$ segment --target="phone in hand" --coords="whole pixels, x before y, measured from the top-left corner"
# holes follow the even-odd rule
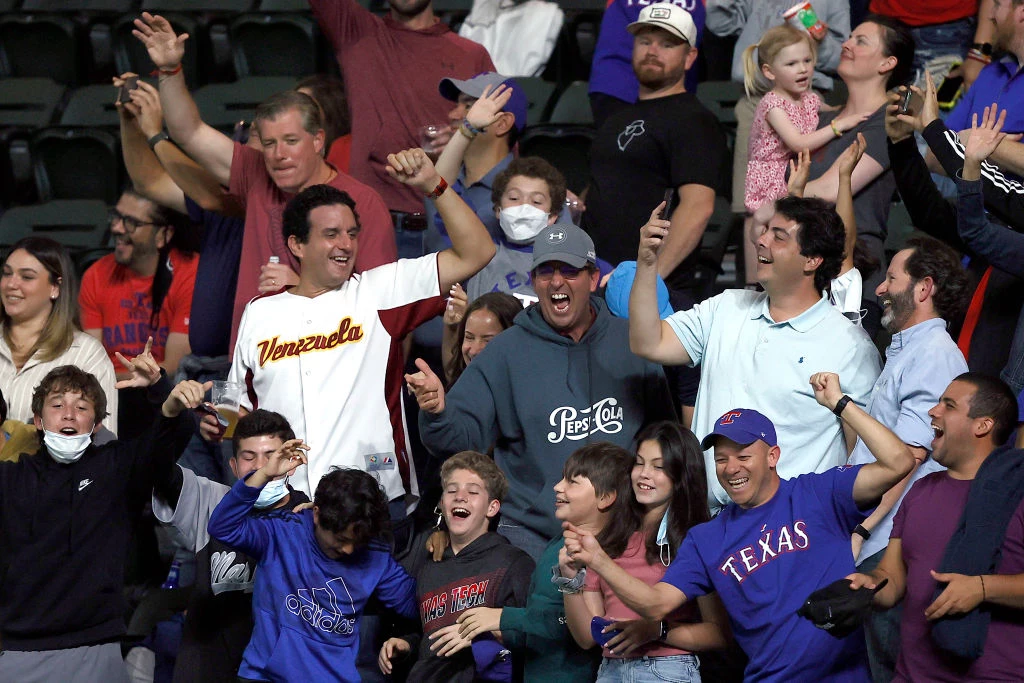
[[[119,91],[117,102],[123,104],[130,101],[130,92],[138,88],[138,76],[130,76],[125,79]]]
[[[663,220],[670,220],[670,217],[675,207],[673,206],[676,196],[676,190],[673,188],[669,188],[665,190],[663,199],[665,206],[659,217]]]
[[[607,626],[616,622],[613,620],[598,616],[592,618],[591,625],[591,632],[593,640],[599,645],[604,648],[609,641],[618,634],[621,633],[621,629],[615,629],[608,632],[603,632],[603,629]]]
[[[199,414],[200,418],[205,415],[212,415],[218,420],[218,435],[221,436],[225,433],[229,424],[226,418],[221,415],[211,403],[207,402],[202,402],[193,410]]]
[[[911,101],[913,97],[913,92],[910,88],[906,88],[901,94],[901,98],[898,105],[897,114],[909,115],[912,114],[911,105]]]
[[[956,104],[962,94],[963,88],[963,77],[959,75],[955,76],[947,75],[939,87],[936,93],[937,102],[939,107],[944,110],[952,109]],[[950,71],[958,68],[962,65],[955,62]]]

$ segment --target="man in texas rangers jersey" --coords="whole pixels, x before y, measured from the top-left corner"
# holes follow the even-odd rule
[[[439,294],[480,270],[494,254],[494,244],[476,214],[449,188],[421,149],[413,149],[389,155],[389,172],[399,181],[418,189],[432,199],[449,228],[453,248],[417,259],[402,260],[353,275],[360,230],[358,208],[348,194],[327,186],[313,186],[296,195],[284,212],[283,228],[287,244],[301,264],[300,284],[289,290],[251,301],[244,312],[229,380],[246,383],[248,391],[241,404],[245,410],[264,408],[284,415],[298,436],[310,445],[309,465],[300,468],[290,481],[295,488],[309,493],[332,466],[361,469],[374,475],[385,490],[395,518],[405,517],[405,493],[417,494],[415,476],[411,467],[401,406],[402,356],[399,341],[422,321],[440,313],[444,305]]]
[[[661,582],[651,587],[625,573],[602,551],[593,536],[566,525],[566,548],[575,561],[596,570],[628,606],[647,617],[659,619],[686,601],[716,590],[727,609],[737,642],[751,658],[744,674],[747,682],[829,681],[866,683],[870,682],[863,633],[860,629],[839,640],[796,614],[808,594],[850,574],[854,565],[849,540],[852,528],[868,515],[884,493],[912,470],[913,456],[903,441],[841,393],[838,375],[818,372],[809,380],[818,403],[836,412],[870,449],[877,462],[859,466],[844,466],[783,481],[775,471],[781,453],[771,421],[751,409],[734,409],[721,416],[702,446],[714,445],[717,478],[733,500],[716,518],[691,530]]]

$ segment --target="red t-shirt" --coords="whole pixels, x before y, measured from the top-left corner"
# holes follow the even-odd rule
[[[246,211],[245,225],[237,286],[233,310],[230,349],[234,348],[240,321],[246,304],[259,294],[258,287],[260,268],[267,263],[270,256],[278,256],[283,264],[289,265],[295,272],[299,272],[299,263],[287,247],[282,232],[282,218],[285,205],[295,195],[285,192],[276,186],[267,172],[262,153],[235,142],[230,178],[230,193],[240,199]],[[355,202],[361,226],[354,270],[361,272],[397,260],[397,253],[393,225],[388,209],[375,190],[340,171],[328,184],[349,194]]]
[[[351,134],[346,134],[335,139],[332,143],[326,156],[327,162],[342,172],[349,173],[350,167],[351,146],[352,146]]]
[[[114,355],[117,351],[130,358],[143,352],[148,337],[152,335],[154,340],[151,352],[159,364],[164,361],[167,338],[170,333],[189,333],[189,321],[198,257],[173,250],[169,254],[173,273],[172,283],[162,303],[156,331],[150,325],[152,310],[151,291],[154,276],[140,276],[126,266],[117,264],[112,253],[105,256],[90,266],[83,276],[79,300],[83,329],[103,329],[103,345],[115,367],[122,368]]]
[[[438,85],[443,77],[463,79],[495,69],[485,47],[459,36],[441,21],[424,30],[411,30],[392,20],[390,16],[378,17],[351,0],[309,0],[322,31],[331,39],[344,77],[350,110],[359,114],[352,119],[351,174],[377,190],[391,211],[424,212],[423,197],[413,189],[392,180],[384,169],[388,154],[421,145],[419,131],[420,126],[447,122],[447,113],[455,106],[439,94]]]
[[[978,4],[976,0],[870,0],[870,12],[896,18],[914,27],[940,24],[977,16]]]

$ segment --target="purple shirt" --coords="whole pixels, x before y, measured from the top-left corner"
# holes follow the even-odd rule
[[[894,519],[891,539],[901,539],[903,560],[907,569],[906,587],[901,625],[901,648],[894,683],[918,681],[959,683],[966,680],[981,681],[1019,681],[1024,667],[1024,611],[993,607],[984,654],[967,667],[944,654],[930,637],[930,625],[923,613],[933,600],[937,585],[928,571],[938,570],[947,546],[964,510],[972,481],[954,479],[945,472],[936,472],[920,480],[910,489]],[[1000,575],[1024,573],[1024,502],[1014,512],[1008,526],[997,571]]]

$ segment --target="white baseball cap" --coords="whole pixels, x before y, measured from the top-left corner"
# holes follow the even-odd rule
[[[644,26],[655,26],[663,29],[685,41],[692,46],[696,46],[697,34],[697,29],[692,17],[688,11],[670,2],[661,2],[645,7],[640,13],[637,21],[628,25],[627,30],[634,35]]]

